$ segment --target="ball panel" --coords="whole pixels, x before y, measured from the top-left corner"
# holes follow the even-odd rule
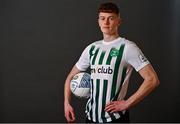
[[[70,83],[70,88],[73,94],[79,97],[81,97],[88,98],[90,95],[90,87],[91,89],[90,78],[91,80],[90,74],[83,72],[76,74],[73,78]]]

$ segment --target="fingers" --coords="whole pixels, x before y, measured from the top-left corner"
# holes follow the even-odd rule
[[[106,108],[112,107],[116,104],[113,100],[113,102],[110,102],[106,104]]]
[[[75,120],[75,118],[74,111],[70,111],[70,118],[71,120],[69,121],[74,122]]]
[[[125,110],[126,108],[125,103],[122,99],[122,101],[114,101],[107,104],[106,103],[105,111],[111,113],[112,113]]]
[[[75,116],[73,111],[69,111],[65,116],[67,120],[67,122],[74,122],[75,120]]]
[[[112,108],[113,107],[112,103],[108,103],[105,108],[105,112],[106,111]]]
[[[67,122],[74,122],[75,120],[75,116],[73,108],[69,105],[67,107],[66,105],[65,112],[65,116],[67,120]]]
[[[118,111],[116,109],[116,107],[114,103],[115,102],[111,102],[107,104],[105,108],[105,111],[111,113]]]
[[[110,102],[105,105],[107,106],[111,104],[113,103],[111,102]]]

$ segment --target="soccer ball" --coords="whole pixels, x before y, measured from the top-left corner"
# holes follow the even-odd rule
[[[90,95],[90,90],[91,86],[90,79],[91,79],[90,74],[83,72],[76,74],[73,78],[70,83],[70,88],[72,92],[75,96],[86,98],[88,98]]]

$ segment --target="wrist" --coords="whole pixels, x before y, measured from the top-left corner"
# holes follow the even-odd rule
[[[133,100],[135,99],[130,98],[126,100],[126,105],[128,109],[132,107],[135,101]]]
[[[131,104],[129,100],[125,100],[126,109],[129,109],[131,106]]]
[[[64,105],[68,105],[69,104],[69,100],[65,99],[64,101]]]

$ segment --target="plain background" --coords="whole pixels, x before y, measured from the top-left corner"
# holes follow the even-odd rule
[[[99,4],[108,0],[19,0],[0,0],[0,122],[66,122],[64,117],[63,96],[64,82],[68,73],[79,57],[84,48],[91,43],[102,38],[97,22],[97,11]],[[179,106],[180,102],[179,96],[180,90],[179,66],[180,60],[180,10],[180,0],[113,0],[120,7],[120,11],[123,22],[120,28],[120,35],[136,43],[141,49],[152,64],[156,71],[161,82],[160,86],[151,94],[140,103],[130,110],[130,114],[131,122],[180,122]],[[84,109],[86,100],[73,97],[72,105],[75,109],[77,120],[76,122],[84,122]],[[142,82],[142,78],[134,70],[129,87],[129,91],[127,97],[134,93]]]

